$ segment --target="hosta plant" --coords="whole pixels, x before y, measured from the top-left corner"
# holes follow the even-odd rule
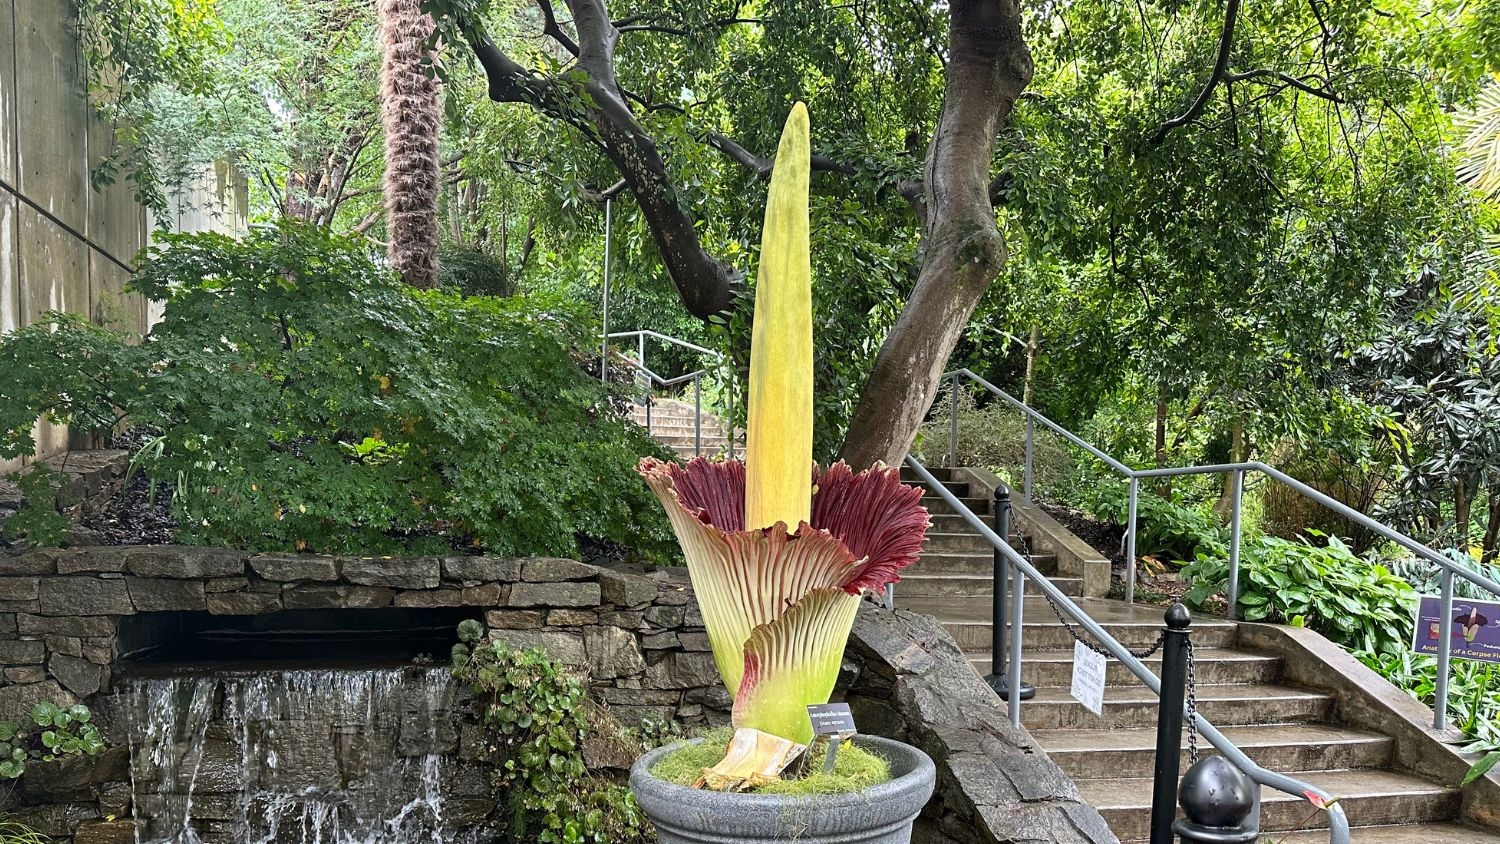
[[[737,731],[724,760],[705,772],[700,784],[723,790],[741,790],[777,776],[813,738],[806,706],[829,700],[861,596],[898,580],[898,571],[916,560],[929,522],[919,490],[900,483],[898,470],[880,465],[858,474],[842,463],[820,470],[812,462],[812,349],[808,206],[809,153],[807,113],[798,103],[786,122],[770,187],[756,296],[748,402],[747,447],[745,462],[694,460],[684,466],[647,458],[639,469],[664,505],[685,556],[720,674],[734,698],[732,718]]]

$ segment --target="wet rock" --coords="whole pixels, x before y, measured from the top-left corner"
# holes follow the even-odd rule
[[[104,683],[105,675],[103,667],[79,658],[58,654],[54,654],[47,663],[48,671],[54,677],[67,689],[79,697],[85,699],[97,693]]]
[[[84,637],[112,637],[116,635],[117,624],[115,619],[106,617],[64,616],[53,617],[28,614],[21,614],[16,617],[20,635],[42,635],[51,634]],[[118,585],[121,593],[125,592],[123,581],[112,581]],[[131,609],[116,614],[129,614]],[[128,603],[128,594],[125,594],[125,603]]]
[[[86,823],[79,827],[74,837],[74,844],[134,844],[136,839],[135,822],[128,820],[111,820]]]
[[[589,664],[582,635],[558,630],[523,630],[495,629],[490,632],[490,638],[504,641],[514,648],[524,650],[536,648],[542,650],[558,663],[570,666],[583,666]]]
[[[24,685],[7,686],[0,689],[0,720],[20,721],[27,717],[36,704],[43,702],[50,702],[63,706],[70,706],[77,702],[76,698],[52,680]]]

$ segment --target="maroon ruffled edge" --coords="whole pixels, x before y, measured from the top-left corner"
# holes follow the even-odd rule
[[[926,508],[920,505],[922,490],[901,483],[898,469],[879,464],[867,471],[856,473],[841,461],[825,469],[814,468],[814,488],[810,525],[799,526],[797,533],[810,529],[828,532],[846,547],[854,559],[863,561],[842,588],[854,595],[866,589],[877,591],[900,580],[898,572],[918,559],[930,522]],[[715,461],[699,457],[680,465],[646,457],[638,467],[642,475],[667,475],[680,504],[700,521],[725,532],[744,531],[745,469],[740,461]]]

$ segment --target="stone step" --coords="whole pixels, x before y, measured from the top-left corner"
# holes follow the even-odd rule
[[[1269,770],[1298,771],[1366,769],[1382,767],[1389,764],[1395,741],[1387,736],[1323,724],[1237,726],[1224,728],[1222,733],[1256,762]],[[1033,731],[1033,736],[1065,773],[1076,780],[1123,777],[1149,778],[1153,775],[1156,735],[1155,729],[1132,730],[1069,729]],[[1186,772],[1189,766],[1185,739],[1179,771]],[[1200,738],[1201,755],[1211,755],[1217,752]]]
[[[1457,824],[1414,824],[1394,826],[1362,826],[1351,830],[1351,844],[1434,844],[1438,842],[1460,842],[1464,844],[1500,844],[1500,831],[1484,829]],[[1315,830],[1288,834],[1277,838],[1277,844],[1329,844],[1328,832]],[[1145,838],[1123,842],[1123,844],[1149,844]]]
[[[897,595],[912,598],[991,598],[993,594],[993,575],[987,574],[923,573],[920,562],[902,573],[900,583],[896,586]],[[1066,595],[1076,597],[1082,595],[1083,585],[1082,578],[1051,577],[1047,578]],[[1027,582],[1028,595],[1038,594],[1035,584]]]
[[[946,508],[941,512],[935,511],[929,506],[930,519],[933,532],[952,533],[968,533],[977,536],[972,526],[962,517],[951,513],[951,508]],[[993,528],[993,519],[986,514],[980,514],[986,526]],[[1012,537],[1012,546],[1016,548],[1019,544],[1019,537]],[[929,503],[924,497],[923,503],[926,507]]]
[[[1277,685],[1233,684],[1229,685],[1198,685],[1197,701],[1199,713],[1217,727],[1251,725],[1307,723],[1328,718],[1334,701],[1327,695]],[[1143,685],[1105,687],[1103,716],[1096,716],[1071,697],[1067,688],[1039,688],[1033,700],[1023,703],[1021,709],[1023,725],[1032,730],[1088,729],[1147,729],[1156,726],[1160,704],[1158,697]]]
[[[1278,657],[1229,649],[1198,648],[1195,655],[1195,671],[1197,682],[1207,685],[1246,683],[1262,684],[1275,682],[1281,676],[1281,663]],[[1074,651],[1069,648],[1055,651],[1023,651],[1022,679],[1040,688],[1070,686]],[[1106,669],[1106,683],[1110,685],[1128,685],[1136,681],[1135,676],[1121,661],[1110,659]],[[987,650],[968,652],[971,661],[982,674],[988,673],[991,655]],[[1160,676],[1161,657],[1160,653],[1143,660],[1152,672]]]
[[[986,516],[991,512],[991,499],[987,497],[965,496],[958,496],[960,503],[977,515]],[[952,514],[957,513],[946,500],[936,495],[924,495],[921,502],[931,514]]]
[[[927,471],[940,481],[947,481],[953,479],[953,469],[946,467],[941,467],[927,466]],[[913,469],[908,466],[902,465],[900,472],[900,476],[903,481],[910,483],[920,483],[920,480]]]
[[[992,598],[921,598],[905,593],[899,583],[896,590],[898,607],[934,616],[940,621],[964,650],[988,650],[991,639]],[[1164,626],[1161,608],[1132,606],[1105,599],[1085,598],[1075,600],[1081,609],[1093,617],[1115,638],[1128,648],[1141,649],[1154,643],[1161,634]],[[1044,597],[1027,597],[1023,610],[1024,649],[1045,651],[1072,650],[1074,639],[1059,622]],[[1198,619],[1192,625],[1192,640],[1198,648],[1233,648],[1238,628],[1231,622],[1213,619]]]
[[[949,574],[994,576],[994,562],[993,551],[987,551],[982,554],[939,551],[924,551],[918,561],[905,571],[926,575]],[[1057,574],[1057,561],[1054,555],[1033,555],[1031,563],[1045,575],[1051,576]]]
[[[941,551],[980,554],[989,557],[993,552],[993,547],[988,540],[972,530],[948,531],[940,531],[933,529],[927,533],[923,547],[924,553]]]
[[[1382,770],[1362,770],[1291,774],[1338,796],[1352,826],[1378,826],[1447,820],[1458,812],[1462,793],[1413,776]],[[1149,835],[1149,812],[1152,784],[1150,778],[1122,778],[1107,780],[1082,780],[1077,782],[1082,799],[1097,808],[1112,830],[1122,839],[1141,839]],[[1311,807],[1303,798],[1263,787],[1261,832],[1291,831],[1301,825],[1303,829],[1326,828],[1326,820],[1321,811],[1308,818]],[[1435,844],[1439,839],[1386,839],[1407,844]],[[1353,839],[1363,842],[1357,831]]]

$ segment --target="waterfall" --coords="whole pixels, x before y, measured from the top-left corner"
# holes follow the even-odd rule
[[[136,844],[205,844],[227,841],[267,844],[456,844],[461,837],[444,823],[443,755],[453,753],[457,744],[451,675],[446,668],[284,670],[247,673],[230,672],[130,680],[122,691],[129,732]]]

